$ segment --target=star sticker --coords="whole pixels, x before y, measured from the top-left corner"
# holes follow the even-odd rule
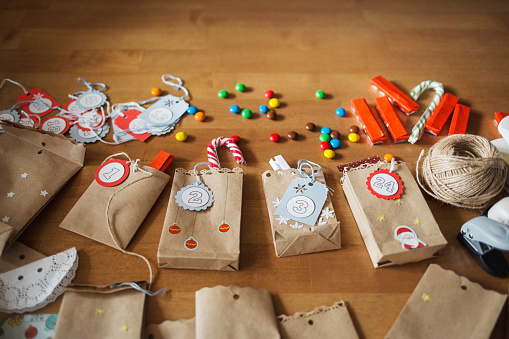
[[[378,215],[377,219],[382,222],[385,221],[386,221],[386,219],[384,215]]]
[[[40,192],[42,193],[40,195],[44,196],[45,198],[49,193],[45,190]]]
[[[293,228],[301,228],[305,225],[301,224],[298,224],[298,222],[295,222],[295,224],[291,224],[289,225]]]
[[[425,302],[428,301],[432,300],[431,299],[430,295],[425,293],[423,293],[423,295],[421,297]]]
[[[99,315],[104,315],[102,314],[106,311],[102,308],[98,308],[100,309],[96,309],[96,314]]]
[[[321,217],[323,217],[327,219],[334,217],[334,211],[328,208],[328,207],[324,209],[323,208],[321,215]]]
[[[287,218],[281,216],[275,219],[279,221],[279,224],[283,224],[283,222],[286,226],[287,225],[289,220],[291,219]]]
[[[2,218],[2,222],[4,223],[8,223],[10,219],[10,217],[9,216],[5,216]]]
[[[304,191],[308,189],[305,188],[305,185],[301,185],[299,183],[297,187],[294,187],[295,190],[296,188],[296,193],[304,193]]]
[[[21,178],[27,178],[28,174],[26,171],[25,173],[21,174]]]
[[[122,331],[128,331],[129,326],[126,324],[124,324],[121,328]]]
[[[417,218],[416,218],[413,220],[414,224],[419,224],[420,225],[421,224],[421,220]]]
[[[9,192],[8,194],[7,192],[7,197],[12,198],[13,197],[15,193],[13,192]]]
[[[279,198],[275,198],[277,199],[271,202],[274,204],[274,207],[278,207],[278,206],[280,203],[281,202]]]
[[[399,205],[403,204],[402,203],[401,199],[399,198],[394,200],[396,201],[395,202]]]

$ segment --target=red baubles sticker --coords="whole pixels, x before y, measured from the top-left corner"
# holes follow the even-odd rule
[[[230,229],[230,225],[228,223],[224,222],[218,227],[218,231],[221,233],[225,233],[229,231]]]
[[[108,187],[112,187],[121,184],[127,177],[129,173],[129,169],[127,161],[116,159],[111,159],[102,164],[96,171],[95,175],[95,179],[97,183],[103,186]]]
[[[185,248],[189,250],[194,250],[198,247],[198,243],[192,236],[185,241]]]
[[[382,170],[377,170],[370,174],[366,182],[366,184],[370,192],[378,198],[386,200],[394,200],[400,197],[403,191],[403,185],[398,175],[393,171],[386,169],[380,169]]]
[[[169,230],[170,234],[176,234],[180,233],[181,230],[179,226],[175,223],[173,225],[169,227]]]

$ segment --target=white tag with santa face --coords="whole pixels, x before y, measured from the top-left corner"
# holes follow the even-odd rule
[[[318,219],[327,198],[328,189],[326,185],[315,180],[315,175],[321,170],[321,166],[308,161],[299,160],[298,170],[303,177],[292,180],[278,206],[275,212],[276,215],[310,225],[315,225]],[[312,171],[311,177],[301,169],[305,165],[311,166]],[[313,171],[311,164],[319,167],[317,172]]]

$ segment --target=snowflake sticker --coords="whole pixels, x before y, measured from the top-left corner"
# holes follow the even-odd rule
[[[281,216],[275,219],[279,222],[280,225],[284,223],[286,225],[287,225],[289,220],[291,219],[287,218]]]
[[[277,199],[271,202],[274,204],[274,207],[278,207],[281,201],[279,198],[275,198]]]
[[[318,226],[324,225],[328,223],[322,219],[324,218],[319,218],[319,219],[317,223]]]
[[[326,208],[322,210],[321,215],[322,218],[327,218],[325,219],[333,218],[334,216],[334,211],[330,209],[328,208],[330,207],[326,207]]]
[[[290,224],[291,227],[295,229],[301,228],[305,225],[301,224],[298,224],[298,222],[293,223],[295,224]]]

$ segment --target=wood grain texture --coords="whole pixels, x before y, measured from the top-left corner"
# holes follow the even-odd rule
[[[42,87],[64,105],[68,94],[85,89],[75,81],[77,77],[108,84],[107,94],[111,103],[150,99],[150,89],[157,85],[169,94],[178,94],[159,80],[165,72],[181,77],[190,92],[190,103],[206,113],[207,119],[201,123],[185,115],[171,134],[116,146],[98,143],[87,146],[85,167],[69,182],[20,237],[22,242],[49,256],[74,246],[78,249],[80,264],[75,282],[101,285],[122,281],[149,279],[147,269],[141,260],[57,227],[91,182],[96,168],[109,155],[123,150],[146,165],[163,149],[177,156],[169,174],[177,167],[192,169],[197,162],[206,161],[206,147],[213,138],[238,134],[242,139],[240,146],[246,159],[243,195],[240,272],[216,272],[164,269],[157,270],[153,289],[168,288],[168,294],[147,299],[146,324],[194,316],[194,292],[202,287],[233,284],[268,289],[274,296],[276,313],[290,314],[345,300],[361,338],[380,338],[385,335],[430,263],[436,263],[496,291],[507,293],[508,279],[498,279],[485,274],[455,239],[462,224],[479,213],[447,206],[425,197],[448,243],[441,258],[403,266],[374,269],[339,182],[340,175],[334,166],[371,156],[391,153],[408,164],[413,173],[419,153],[446,135],[449,123],[437,138],[427,134],[415,145],[394,143],[390,140],[379,146],[369,146],[363,133],[358,144],[349,143],[345,138],[350,126],[357,123],[350,109],[350,99],[364,97],[373,109],[374,103],[369,81],[373,76],[382,75],[406,92],[425,79],[439,81],[464,104],[472,108],[467,131],[491,139],[500,138],[492,119],[495,111],[508,111],[507,94],[509,87],[509,1],[386,1],[362,0],[276,1],[118,1],[32,1],[0,0],[0,75],[23,83],[28,88]],[[293,167],[300,158],[322,164],[328,185],[335,191],[333,202],[341,228],[343,250],[278,259],[275,255],[260,174],[269,168],[268,159],[280,153]],[[127,249],[145,255],[154,264],[171,187],[169,183]],[[310,121],[321,127],[330,126],[342,134],[342,145],[334,159],[325,159],[318,145],[318,132],[307,132],[303,126]],[[282,104],[277,111],[279,119],[272,121],[257,113],[259,105],[267,103],[263,94],[268,88],[277,93]],[[1,109],[10,108],[22,91],[8,83],[0,92]],[[399,115],[409,132],[434,94],[426,92],[419,101],[421,107],[418,113],[409,117]],[[232,103],[254,111],[253,119],[247,120],[227,111]],[[501,337],[506,329],[507,309],[503,311],[493,337]],[[226,149],[220,149],[222,167],[237,166]],[[190,137],[184,144],[174,139],[176,131],[185,131]],[[40,312],[59,312],[60,298]],[[275,131],[284,137],[278,144],[270,142],[267,137]],[[245,83],[249,90],[244,93],[234,92],[234,85],[239,82]],[[224,88],[232,94],[228,100],[219,99],[216,92]],[[334,114],[336,107],[345,107],[349,114],[342,119]],[[314,92],[320,88],[329,95],[325,100],[314,99]],[[301,134],[298,141],[289,140],[286,135],[291,129]]]

